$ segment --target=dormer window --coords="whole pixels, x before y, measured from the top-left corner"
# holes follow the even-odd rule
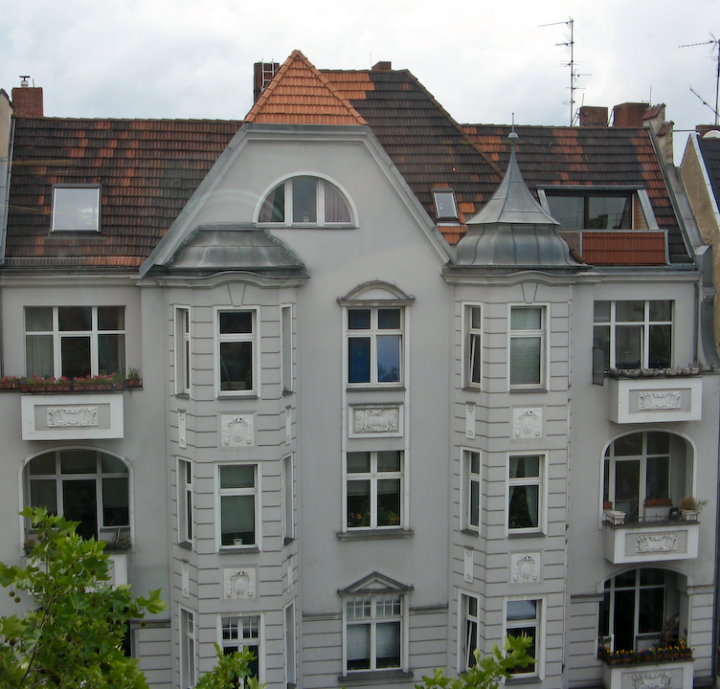
[[[563,230],[608,230],[633,229],[633,194],[629,192],[610,193],[606,192],[566,193],[556,194],[546,189],[547,205],[552,216],[561,223]]]
[[[433,194],[436,212],[436,220],[441,221],[458,220],[458,210],[455,192],[449,189],[435,189]]]
[[[328,181],[319,178],[307,176],[298,176],[286,180],[274,188],[263,201],[258,218],[258,223],[279,223],[297,225],[313,225],[317,226],[336,225],[348,225],[352,223],[350,208],[342,192]]]
[[[53,191],[52,218],[52,231],[89,232],[98,232],[100,220],[100,187],[96,185],[85,185],[81,186],[54,186]]]

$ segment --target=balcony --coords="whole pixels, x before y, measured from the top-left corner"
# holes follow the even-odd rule
[[[589,265],[624,265],[641,266],[664,265],[668,263],[667,230],[646,230],[636,229],[634,230],[561,230],[559,234]]]
[[[603,688],[609,689],[693,689],[693,659],[687,659],[668,663],[628,664],[610,665],[603,661],[602,666]]]
[[[699,541],[699,521],[686,521],[679,518],[655,517],[648,517],[638,521],[625,522],[623,512],[606,511],[604,525],[604,553],[607,560],[614,564],[631,564],[694,559],[698,557]]]
[[[638,376],[616,374],[621,377],[609,377],[610,394],[609,399],[609,419],[618,424],[629,424],[686,421],[697,421],[702,419],[702,378],[695,375],[697,369],[674,369],[662,371],[647,371],[654,376],[644,375],[645,371],[637,370]]]

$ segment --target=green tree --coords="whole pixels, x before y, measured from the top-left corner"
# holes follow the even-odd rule
[[[256,678],[250,677],[249,663],[254,657],[251,651],[246,649],[241,652],[237,652],[231,655],[224,655],[223,649],[219,645],[215,644],[218,659],[215,667],[212,671],[205,674],[195,685],[195,689],[229,689],[240,686],[243,679],[245,682],[241,685],[246,689],[263,689],[265,684],[260,685]]]
[[[459,678],[452,679],[445,676],[442,669],[435,669],[433,677],[423,676],[423,684],[416,684],[416,689],[429,689],[437,687],[452,689],[497,689],[502,680],[511,677],[511,670],[524,667],[533,663],[534,659],[526,653],[532,641],[526,636],[516,637],[508,636],[502,652],[495,643],[492,654],[481,659],[478,650],[474,652],[476,664]]]

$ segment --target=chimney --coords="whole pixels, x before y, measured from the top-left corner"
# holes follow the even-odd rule
[[[41,87],[29,87],[29,76],[21,76],[21,88],[12,88],[12,102],[15,116],[26,117],[43,117],[43,91]]]
[[[629,102],[614,106],[614,115],[613,126],[618,127],[639,127],[643,126],[643,117],[650,106],[648,103]]]
[[[588,106],[581,106],[579,113],[579,119],[580,127],[585,127],[596,126],[607,127],[608,123],[608,107]]]
[[[372,67],[372,71],[392,71],[392,61],[379,61]]]
[[[279,63],[269,62],[271,63],[258,62],[253,65],[254,67],[253,104],[257,101],[270,83],[277,72],[279,68]]]

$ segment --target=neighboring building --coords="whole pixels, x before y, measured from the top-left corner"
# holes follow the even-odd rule
[[[623,669],[649,682],[658,669],[609,666],[598,658],[598,644],[635,651],[682,636],[694,649],[694,660],[662,666],[663,686],[684,688],[712,680],[718,421],[718,357],[701,346],[713,322],[703,305],[705,248],[689,229],[668,185],[651,127],[631,126],[515,127],[457,124],[410,73],[383,63],[368,71],[319,71],[297,50],[281,65],[256,66],[256,103],[243,122],[54,119],[17,113],[11,120],[0,91],[0,144],[7,129],[13,150],[1,273],[3,373],[59,377],[142,369],[142,390],[0,395],[2,516],[12,527],[0,541],[0,560],[18,562],[29,530],[15,514],[24,503],[45,504],[81,521],[81,532],[108,540],[118,581],[126,578],[137,591],[161,587],[169,611],[132,631],[133,651],[154,687],[187,687],[214,664],[214,642],[229,650],[248,645],[257,653],[256,671],[269,687],[412,686],[438,665],[460,673],[510,632],[530,635],[535,662],[512,678],[518,686],[614,688]],[[708,502],[699,522],[677,519],[679,501],[687,494]]]

